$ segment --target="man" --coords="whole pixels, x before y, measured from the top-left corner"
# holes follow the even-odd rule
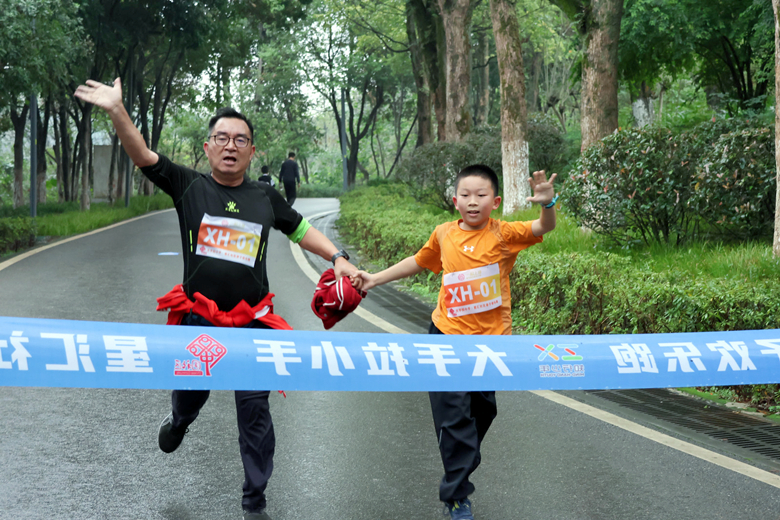
[[[273,187],[275,186],[275,182],[269,172],[269,168],[266,164],[261,167],[261,175],[258,179],[259,182],[264,182],[271,185]]]
[[[162,308],[171,308],[169,323],[205,326],[242,326],[256,328],[290,328],[282,318],[273,314],[266,270],[268,236],[271,226],[279,229],[303,248],[332,261],[338,277],[356,275],[357,269],[348,262],[348,256],[292,209],[270,185],[249,180],[245,173],[255,152],[252,124],[246,117],[232,109],[222,109],[210,120],[208,138],[203,146],[212,171],[205,175],[180,166],[149,149],[123,106],[120,80],[116,79],[112,87],[90,80],[76,90],[76,97],[100,107],[108,113],[127,154],[149,179],[173,198],[179,218],[184,264],[183,284],[158,300]],[[265,490],[272,471],[275,440],[268,402],[269,391],[235,391],[240,449],[245,475],[242,504],[245,520],[267,520]],[[163,421],[157,434],[160,447],[166,454],[175,451],[208,398],[209,391],[174,391],[172,395],[172,411]]]
[[[280,182],[283,183],[288,204],[292,205],[296,198],[297,186],[300,186],[300,178],[299,171],[294,152],[290,152],[287,159],[282,164],[279,176]]]

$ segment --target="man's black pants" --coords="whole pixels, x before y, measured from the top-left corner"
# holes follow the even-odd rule
[[[273,469],[273,458],[275,447],[275,437],[268,399],[270,391],[235,391],[235,397],[240,451],[245,475],[242,504],[244,510],[252,512],[263,510],[266,506],[265,490]],[[173,390],[172,397],[173,427],[187,427],[195,420],[208,398],[211,391],[203,390]],[[213,326],[210,322],[198,315],[188,314],[181,325]],[[260,322],[254,321],[246,327],[254,328],[270,328]]]
[[[481,392],[429,392],[429,396],[439,448],[445,472],[440,484],[439,494],[441,502],[449,502],[466,498],[475,491],[475,487],[469,480],[470,475],[476,470],[481,461],[481,443],[497,413],[495,391],[483,391]],[[432,322],[429,328],[429,334],[443,334]]]
[[[286,198],[288,204],[292,205],[296,198],[297,192],[297,185],[295,181],[290,182],[288,181],[284,181],[284,186]]]

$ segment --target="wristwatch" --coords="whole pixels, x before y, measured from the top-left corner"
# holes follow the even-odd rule
[[[335,262],[338,258],[342,257],[346,260],[349,260],[350,258],[349,254],[343,249],[336,253],[332,256],[331,261],[335,267]]]

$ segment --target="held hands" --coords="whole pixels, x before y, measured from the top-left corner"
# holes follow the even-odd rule
[[[557,176],[557,173],[553,173],[548,181],[544,170],[540,171],[535,171],[528,181],[534,194],[532,197],[527,197],[526,200],[533,203],[539,203],[543,205],[549,204],[553,199],[555,195],[555,192],[553,184]]]
[[[110,114],[118,108],[123,108],[121,82],[118,78],[114,80],[113,86],[109,86],[97,81],[87,80],[85,85],[78,86],[74,94],[78,98],[86,102],[91,103],[103,109]]]
[[[352,283],[354,287],[360,290],[368,291],[378,285],[375,280],[375,276],[365,271],[358,271],[355,276],[351,278]]]

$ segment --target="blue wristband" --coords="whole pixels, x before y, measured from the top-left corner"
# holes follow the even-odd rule
[[[558,199],[558,195],[555,195],[551,202],[547,204],[544,204],[540,203],[541,206],[548,209],[554,207]]]

